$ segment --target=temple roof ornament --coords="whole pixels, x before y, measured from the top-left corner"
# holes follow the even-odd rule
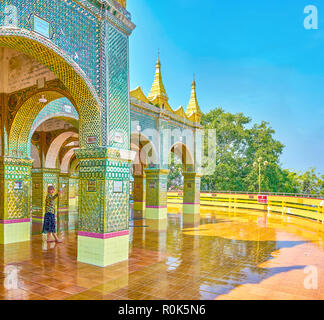
[[[193,78],[191,95],[189,103],[187,107],[186,113],[189,118],[191,118],[193,114],[194,116],[194,118],[199,118],[199,123],[202,115],[202,113],[198,103],[196,91],[196,87],[195,76]]]
[[[156,70],[153,84],[149,95],[146,97],[140,86],[130,92],[130,96],[144,103],[153,105],[157,107],[170,112],[173,114],[190,121],[200,124],[202,115],[198,102],[196,92],[196,84],[195,79],[193,80],[190,100],[186,111],[186,113],[181,105],[175,112],[171,107],[168,102],[169,98],[166,92],[163,82],[162,78],[161,65],[159,54],[156,65]]]
[[[141,87],[139,85],[137,88],[131,91],[131,96],[139,100],[149,104],[150,102],[143,92]]]
[[[183,108],[183,106],[181,106],[176,110],[175,109],[174,113],[184,118],[187,118]]]
[[[126,8],[126,6],[127,0],[117,0],[117,2],[118,2],[124,7],[122,8]]]
[[[158,105],[160,108],[165,109],[163,108],[172,110],[168,103],[169,99],[164,86],[162,78],[160,57],[158,57],[156,65],[156,71],[153,84],[151,90],[150,95],[149,93],[148,98],[154,105]]]

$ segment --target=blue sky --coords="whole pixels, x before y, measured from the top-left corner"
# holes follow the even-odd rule
[[[182,105],[186,107],[189,100],[193,73],[196,73],[197,93],[202,112],[208,112],[211,108],[220,107],[229,112],[242,112],[252,118],[252,122],[268,121],[276,132],[275,137],[286,146],[281,158],[282,166],[299,171],[314,167],[324,175],[324,0],[280,0],[265,1],[247,0],[243,1],[233,0],[220,1],[216,0],[128,0],[128,10],[133,14],[133,21],[137,26],[130,40],[130,80],[132,89],[140,85],[146,94],[150,91],[154,75],[158,48],[159,48],[164,82],[173,110]],[[308,5],[314,5],[318,7],[319,30],[305,30],[304,25],[304,8]]]

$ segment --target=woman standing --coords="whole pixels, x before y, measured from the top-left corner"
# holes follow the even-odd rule
[[[45,215],[42,233],[47,233],[47,242],[53,242],[55,241],[59,243],[63,242],[57,237],[56,231],[55,216],[55,200],[58,196],[58,195],[62,194],[62,191],[60,191],[56,194],[54,195],[55,190],[53,186],[49,186],[48,189],[48,193],[46,197],[45,204]],[[51,240],[51,236],[53,236],[55,240]]]

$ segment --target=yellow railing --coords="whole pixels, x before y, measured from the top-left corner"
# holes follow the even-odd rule
[[[298,216],[318,221],[324,222],[324,199],[307,197],[286,196],[278,195],[267,195],[267,204],[259,203],[257,194],[209,193],[201,193],[201,205],[205,206],[222,207],[233,209],[238,208],[242,209],[259,210],[279,213],[280,214],[285,214]],[[171,203],[175,203],[179,204],[182,203],[182,192],[168,192],[168,201]]]

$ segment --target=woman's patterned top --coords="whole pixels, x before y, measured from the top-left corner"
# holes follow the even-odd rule
[[[58,194],[54,195],[48,193],[46,197],[45,204],[45,213],[50,213],[55,214],[55,200],[58,196]]]

